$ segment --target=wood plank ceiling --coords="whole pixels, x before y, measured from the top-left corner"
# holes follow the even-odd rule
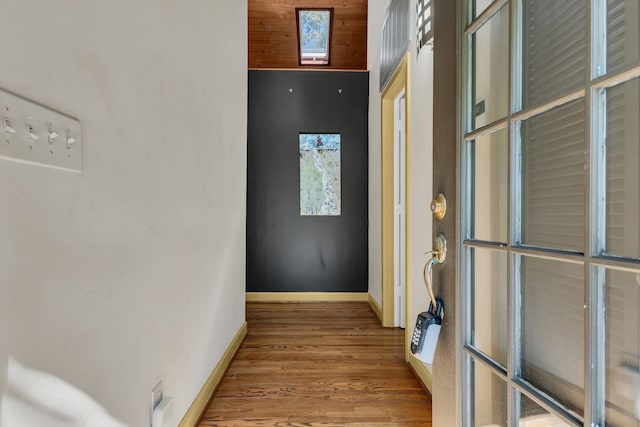
[[[248,64],[250,69],[270,68],[301,69],[326,69],[367,70],[367,22],[368,0],[248,0]],[[302,8],[334,8],[333,25],[330,53],[330,66],[298,66],[297,29],[295,11],[295,7]]]

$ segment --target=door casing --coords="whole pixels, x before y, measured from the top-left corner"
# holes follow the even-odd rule
[[[394,101],[394,120],[395,124],[394,135],[394,202],[395,206],[394,227],[394,326],[404,328],[406,324],[406,271],[404,267],[406,264],[407,248],[405,244],[406,234],[406,212],[405,208],[406,202],[406,184],[407,180],[405,174],[406,164],[406,94],[403,89]]]
[[[410,234],[410,219],[409,215],[410,199],[410,184],[408,179],[410,168],[410,160],[406,155],[410,146],[410,135],[409,135],[411,112],[409,77],[410,68],[409,53],[407,53],[400,63],[382,94],[381,105],[382,118],[381,123],[382,195],[381,202],[382,222],[381,226],[382,244],[382,323],[384,327],[394,327],[394,278],[395,274],[394,265],[394,222],[395,212],[394,189],[394,131],[395,127],[394,118],[394,108],[397,97],[404,91],[406,107],[405,112],[405,180],[406,184],[405,191],[406,196],[404,209],[405,223],[405,254],[408,254]],[[409,294],[410,280],[407,255],[405,261],[403,267],[405,271],[405,313],[407,312],[406,307],[410,303]],[[404,324],[410,324],[407,318]]]

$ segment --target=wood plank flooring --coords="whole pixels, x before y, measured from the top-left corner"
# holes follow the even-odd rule
[[[199,426],[408,426],[431,426],[431,400],[404,361],[403,348],[403,331],[398,329],[383,329],[366,301],[342,303],[247,303],[248,335],[237,354],[202,419]]]

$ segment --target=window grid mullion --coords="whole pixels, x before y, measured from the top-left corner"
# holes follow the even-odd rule
[[[599,417],[597,401],[599,397],[594,382],[598,378],[593,372],[598,369],[593,364],[592,348],[598,337],[594,337],[594,329],[592,324],[593,306],[599,303],[593,297],[593,284],[590,265],[588,261],[588,256],[591,252],[593,237],[591,231],[592,205],[598,202],[589,196],[595,188],[592,184],[593,148],[596,136],[594,132],[593,126],[597,121],[593,114],[591,90],[586,90],[585,95],[585,128],[586,132],[585,145],[586,156],[585,161],[584,183],[585,189],[584,193],[586,198],[584,205],[584,253],[587,259],[584,265],[584,352],[584,363],[583,367],[584,385],[584,426],[597,425],[592,423]],[[585,4],[586,54],[585,81],[589,89],[591,84],[592,76],[595,65],[592,40],[593,32],[591,17],[592,12],[591,3],[599,0],[584,0]]]
[[[588,131],[586,151],[588,155],[586,165],[585,178],[587,201],[585,205],[585,258],[584,275],[586,282],[585,309],[585,426],[605,425],[605,371],[604,344],[604,274],[591,264],[591,257],[599,252],[605,245],[606,179],[605,152],[606,118],[605,91],[594,87],[594,79],[598,78],[606,69],[606,23],[607,9],[606,0],[585,0],[587,11],[587,63],[585,80],[587,84],[586,97],[586,126]]]
[[[508,254],[508,316],[509,322],[507,342],[509,351],[507,356],[508,404],[508,422],[511,427],[519,427],[521,401],[519,391],[514,387],[513,380],[519,373],[521,369],[521,273],[521,257],[512,253],[511,247],[521,240],[521,200],[522,192],[521,169],[521,156],[520,123],[513,120],[513,115],[522,109],[522,47],[523,31],[522,0],[512,0],[510,14],[510,32],[509,67],[510,71],[509,102],[509,196]]]
[[[617,70],[613,73],[609,75],[603,75],[594,79],[591,83],[593,88],[606,88],[620,84],[634,79],[640,77],[640,64],[634,62],[634,64],[623,67]]]
[[[494,0],[492,4],[487,7],[478,17],[474,19],[471,15],[470,17],[470,22],[468,26],[464,29],[464,34],[467,36],[471,36],[476,32],[485,24],[496,14],[500,11],[501,8],[509,2],[509,0]]]
[[[461,54],[462,70],[460,90],[461,102],[460,120],[463,136],[473,125],[471,110],[473,87],[473,49],[472,36],[463,34],[462,39]],[[459,278],[461,299],[463,302],[458,319],[462,331],[458,348],[461,349],[471,342],[472,332],[470,294],[471,296],[471,249],[461,245]],[[458,148],[460,163],[460,179],[461,221],[462,229],[458,234],[460,242],[470,235],[472,220],[472,212],[471,175],[470,170],[471,162],[469,146],[469,142],[460,137]],[[462,352],[460,358],[461,380],[459,393],[461,394],[461,417],[460,421],[462,425],[473,425],[473,406],[474,382],[471,356]],[[462,1],[461,29],[466,28],[471,19],[474,8],[472,0]]]
[[[511,115],[520,103],[521,94],[520,83],[522,74],[518,72],[521,68],[521,45],[516,42],[521,31],[520,8],[520,0],[511,0],[509,7],[509,72],[508,99],[509,104],[508,113],[508,154],[509,164],[507,202],[507,217],[510,223],[507,229],[507,318],[508,322],[507,335],[507,426],[518,427],[520,416],[520,396],[511,383],[514,373],[515,357],[519,357],[519,351],[520,345],[519,338],[515,338],[517,329],[515,325],[519,322],[520,316],[519,307],[512,304],[517,294],[515,290],[520,287],[514,285],[514,276],[517,272],[510,252],[510,248],[514,241],[514,237],[518,232],[514,226],[513,218],[518,211],[517,203],[518,199],[513,191],[520,182],[519,177],[515,176],[513,165],[517,152],[514,148],[515,135]],[[513,348],[518,348],[514,353]]]

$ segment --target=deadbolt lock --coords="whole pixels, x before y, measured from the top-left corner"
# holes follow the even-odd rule
[[[447,207],[446,198],[443,193],[439,193],[435,199],[431,201],[430,208],[431,211],[437,219],[441,220],[445,217]]]

